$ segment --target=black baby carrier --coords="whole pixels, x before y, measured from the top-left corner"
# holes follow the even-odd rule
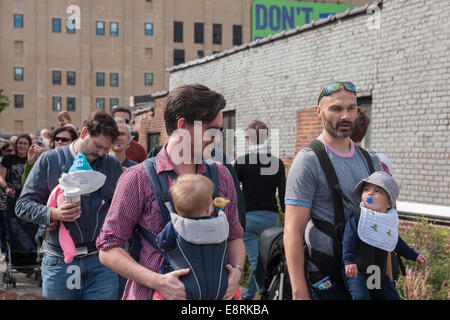
[[[222,299],[228,286],[228,280],[225,267],[226,261],[226,251],[227,241],[216,245],[212,244],[196,245],[190,243],[181,238],[177,234],[177,247],[170,251],[165,251],[160,249],[155,238],[151,232],[138,225],[131,242],[131,255],[135,260],[139,262],[141,247],[140,236],[164,257],[159,273],[165,273],[184,268],[191,268],[190,272],[179,279],[185,284],[187,299],[192,300],[197,300],[201,299],[205,300]],[[172,179],[178,178],[173,171],[169,173],[165,171],[157,174],[156,169],[156,157],[145,160],[144,165],[151,184],[152,190],[158,202],[164,226],[170,221],[170,212],[175,212],[171,199],[168,182],[167,175],[171,175]],[[218,177],[216,164],[212,161],[205,161],[204,163],[207,170],[204,175],[211,179],[214,185],[214,197],[218,196],[218,188],[217,190]],[[196,253],[194,256],[201,256],[205,259],[187,261],[186,257],[183,256],[183,251],[187,252]],[[217,249],[222,251],[223,255],[222,261],[216,261],[217,255],[211,253]]]
[[[322,169],[327,179],[328,184],[333,192],[334,204],[334,224],[311,217],[314,226],[327,235],[333,240],[333,257],[311,248],[304,247],[305,261],[310,260],[316,265],[319,270],[321,277],[330,276],[335,282],[342,282],[340,271],[343,265],[342,260],[342,244],[344,231],[346,223],[344,213],[343,200],[351,208],[354,216],[359,219],[359,208],[355,207],[342,191],[334,168],[326,152],[324,145],[319,140],[314,140],[309,146],[318,158]],[[399,268],[402,264],[399,256],[392,252],[392,267],[394,280],[397,280],[399,273]],[[372,160],[369,154],[366,150],[355,145],[361,152],[365,159],[369,169],[369,175],[375,171]],[[361,248],[357,251],[362,252],[365,248]],[[308,274],[305,265],[305,272],[308,277]],[[377,256],[382,254],[377,251]]]

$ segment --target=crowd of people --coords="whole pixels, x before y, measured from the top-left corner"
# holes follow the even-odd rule
[[[314,142],[297,154],[288,173],[282,160],[272,154],[268,141],[269,127],[257,119],[248,124],[246,132],[248,152],[230,164],[225,154],[216,148],[207,156],[205,150],[217,144],[223,130],[222,121],[226,100],[221,94],[199,84],[181,86],[172,90],[167,97],[164,116],[168,142],[149,153],[132,137],[133,115],[128,107],[115,107],[110,114],[99,110],[91,113],[79,128],[73,123],[68,112],[58,114],[60,127],[51,131],[43,129],[38,137],[25,134],[2,141],[0,148],[0,217],[2,253],[6,254],[4,221],[12,215],[39,229],[42,241],[40,248],[43,298],[52,299],[249,299],[254,299],[259,289],[254,274],[258,263],[259,237],[264,230],[278,226],[284,216],[284,243],[293,299],[398,299],[389,266],[392,251],[424,265],[427,260],[404,243],[398,235],[398,219],[395,207],[399,189],[386,156],[368,152],[360,145],[371,119],[356,104],[356,87],[350,82],[332,82],[322,87],[315,110],[323,124],[323,132]],[[83,181],[69,175],[80,170],[93,170],[105,176],[104,182],[75,200],[68,200],[74,189],[64,183],[72,178],[83,189]],[[373,240],[368,234],[377,227],[360,228],[369,211],[391,229]],[[381,288],[366,288],[367,265],[378,265],[382,271]],[[247,256],[250,263],[250,273],[246,291],[240,294],[239,286]],[[66,232],[75,250],[69,260],[63,237]],[[62,201],[48,202],[54,188],[61,188]],[[263,172],[274,164],[277,170],[269,174]],[[225,160],[211,161],[213,153]],[[77,167],[80,155],[87,163]],[[201,130],[200,141],[195,141],[197,130]]]

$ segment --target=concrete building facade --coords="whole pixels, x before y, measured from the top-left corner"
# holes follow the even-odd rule
[[[0,86],[12,102],[0,115],[0,134],[8,135],[28,132],[35,133],[42,128],[58,127],[57,114],[63,110],[69,110],[74,122],[78,127],[91,111],[97,108],[108,110],[115,105],[132,105],[131,97],[167,89],[169,78],[166,67],[212,54],[250,41],[252,0],[124,0],[1,0],[0,5]]]
[[[386,154],[392,163],[395,176],[401,187],[400,202],[438,205],[450,217],[450,135],[449,125],[450,97],[449,93],[450,77],[450,21],[448,17],[450,2],[446,0],[427,1],[419,0],[404,1],[384,0],[306,25],[302,27],[252,42],[207,58],[196,60],[170,69],[170,90],[185,83],[201,83],[223,94],[228,102],[225,111],[235,111],[236,128],[244,128],[253,118],[267,122],[270,128],[279,130],[279,156],[289,162],[295,157],[296,153],[320,132],[320,125],[312,112],[322,85],[331,80],[351,81],[357,85],[359,103],[367,108],[372,118],[368,148]]]

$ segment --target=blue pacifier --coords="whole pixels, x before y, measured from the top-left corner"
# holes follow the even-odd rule
[[[369,204],[372,204],[374,200],[372,196],[370,196],[366,198],[366,202]]]

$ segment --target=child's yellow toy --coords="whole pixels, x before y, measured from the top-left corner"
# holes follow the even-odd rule
[[[221,197],[216,197],[214,200],[214,206],[218,208],[223,209],[230,201],[231,200],[227,200]]]

